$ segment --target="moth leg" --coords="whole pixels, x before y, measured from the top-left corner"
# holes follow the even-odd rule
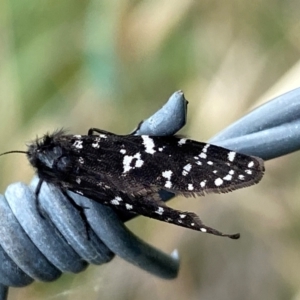
[[[95,132],[100,134],[104,134],[115,135],[113,134],[112,133],[101,129],[96,128],[90,128],[88,131],[88,135],[94,135]]]
[[[128,135],[135,135],[135,133],[139,130],[141,126],[144,122],[144,120],[140,121],[136,128]]]
[[[77,204],[73,198],[68,194],[66,190],[62,190],[62,194],[66,197],[76,210],[78,211],[80,216],[83,221],[85,229],[85,233],[87,240],[90,240],[89,228],[89,224],[85,213],[85,209],[89,209],[89,207],[82,206]]]
[[[45,211],[42,208],[40,204],[39,197],[40,190],[44,180],[40,179],[39,180],[35,190],[35,201],[37,210],[40,215],[43,219],[46,219]]]

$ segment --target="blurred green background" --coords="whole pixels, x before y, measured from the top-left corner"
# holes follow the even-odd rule
[[[49,131],[63,127],[74,133],[83,134],[92,126],[123,134],[128,133],[141,121],[160,108],[174,91],[182,88],[189,102],[188,124],[182,132],[197,140],[206,140],[254,107],[275,96],[299,86],[300,66],[299,62],[300,46],[300,1],[206,1],[172,0],[117,1],[111,0],[71,1],[41,0],[37,1],[1,0],[0,5],[0,152],[16,149],[25,149],[25,143]],[[118,258],[103,266],[90,266],[86,271],[76,275],[63,275],[58,281],[51,283],[35,283],[23,289],[10,289],[9,299],[173,299],[237,300],[242,299],[300,299],[300,247],[299,154],[295,153],[266,163],[267,172],[262,182],[256,186],[225,195],[211,195],[204,198],[190,199],[176,198],[169,203],[172,207],[197,212],[205,223],[226,232],[241,232],[242,238],[237,241],[215,237],[140,217],[126,224],[139,236],[166,252],[178,248],[181,258],[181,268],[177,280],[166,281],[154,277]],[[9,184],[16,181],[29,182],[33,172],[23,155],[2,157],[0,161],[1,191]]]

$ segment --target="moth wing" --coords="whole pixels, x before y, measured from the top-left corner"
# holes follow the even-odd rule
[[[138,214],[158,220],[194,230],[212,234],[219,236],[225,236],[234,239],[239,238],[239,234],[225,234],[211,227],[206,226],[197,215],[191,212],[185,212],[168,207],[163,201],[161,201],[158,193],[149,193],[144,196],[140,196],[132,197],[119,191],[117,194],[110,194],[106,193],[104,197],[102,193],[95,189],[93,190],[84,191],[84,195],[96,201],[110,206],[122,212],[126,212]]]
[[[107,178],[113,178],[112,183],[120,187],[122,191],[135,195],[144,194],[144,189],[150,189],[154,192],[158,189],[165,189],[169,191],[187,196],[212,192],[218,193],[226,192],[255,184],[262,178],[264,169],[263,161],[259,158],[237,153],[221,147],[173,136],[161,137],[108,135],[106,139],[101,140],[98,150],[89,148],[86,155],[90,157],[89,165]]]

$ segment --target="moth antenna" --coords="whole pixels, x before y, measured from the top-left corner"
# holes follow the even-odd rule
[[[26,154],[29,152],[25,151],[17,150],[12,150],[14,151],[10,151],[2,153],[0,155],[1,156],[8,154],[15,153],[19,153]]]

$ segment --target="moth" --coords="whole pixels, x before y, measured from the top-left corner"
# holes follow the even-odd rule
[[[191,229],[220,236],[224,236],[234,239],[238,239],[240,234],[225,234],[204,224],[197,215],[191,212],[181,211],[168,207],[160,198],[159,191],[164,190],[187,197],[201,195],[208,193],[224,193],[252,185],[260,181],[264,173],[264,164],[261,158],[246,155],[213,145],[175,136],[119,135],[91,127],[87,135],[73,135],[67,134],[62,130],[46,135],[29,144],[27,151],[11,151],[2,154],[13,153],[17,152],[26,154],[31,165],[35,168],[40,180],[38,190],[44,181],[54,185],[64,191],[69,190],[98,202],[112,207],[120,211],[130,212]]]

